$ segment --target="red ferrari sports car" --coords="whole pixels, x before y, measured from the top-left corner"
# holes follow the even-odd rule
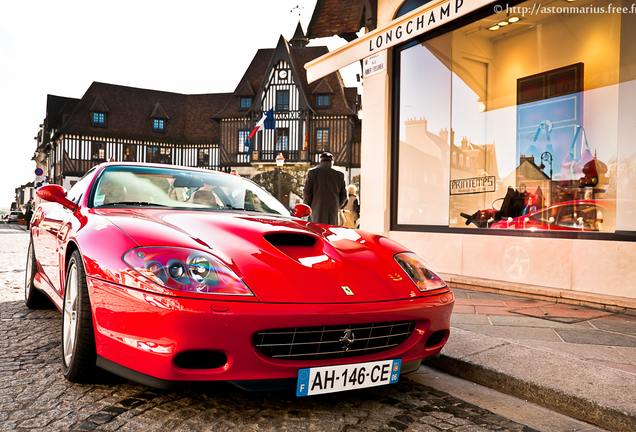
[[[31,308],[44,307],[52,301],[62,313],[62,370],[68,381],[91,382],[98,367],[154,388],[172,388],[186,383],[225,380],[246,389],[277,388],[294,385],[299,396],[394,383],[401,374],[417,370],[422,360],[439,352],[447,340],[454,296],[445,283],[421,258],[388,238],[358,230],[312,223],[302,219],[311,209],[299,203],[292,216],[283,205],[251,181],[225,173],[166,165],[107,163],[93,168],[67,192],[59,185],[42,186],[36,193],[44,201],[36,210],[32,220],[25,286],[26,305]]]
[[[541,230],[566,231],[581,231],[614,232],[616,224],[616,202],[612,200],[599,199],[595,200],[588,200],[568,201],[537,210],[515,218],[505,219],[492,223],[489,228],[498,229],[523,229],[532,231]]]

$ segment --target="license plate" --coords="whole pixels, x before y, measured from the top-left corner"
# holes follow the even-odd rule
[[[302,369],[298,371],[297,397],[336,392],[365,388],[396,383],[399,378],[401,363],[400,359],[382,361]]]

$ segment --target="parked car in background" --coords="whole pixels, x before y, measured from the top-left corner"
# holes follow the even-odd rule
[[[616,205],[614,200],[602,200],[585,200],[571,201],[559,203],[516,218],[503,219],[492,224],[489,228],[496,229],[552,230],[557,231],[583,231],[614,232],[616,225]]]
[[[22,212],[20,211],[11,211],[8,216],[7,219],[7,223],[16,222],[17,224],[20,215],[22,215]]]
[[[300,396],[395,383],[401,374],[417,370],[424,358],[437,354],[448,340],[454,297],[446,283],[416,254],[388,238],[358,230],[304,221],[312,209],[301,203],[295,207],[293,217],[282,204],[250,180],[221,172],[165,165],[108,162],[92,169],[67,192],[59,185],[42,186],[36,193],[44,202],[34,211],[25,282],[26,305],[34,309],[52,301],[62,312],[62,371],[69,381],[86,382],[94,379],[97,367],[153,387],[170,388],[185,382],[226,381],[249,390],[295,386]]]

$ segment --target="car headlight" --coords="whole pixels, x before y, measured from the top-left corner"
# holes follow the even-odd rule
[[[410,252],[397,253],[394,258],[421,292],[430,291],[447,287],[446,283],[435,273],[427,263],[415,254]]]
[[[127,265],[146,278],[163,287],[179,291],[214,294],[230,295],[253,296],[252,292],[238,276],[228,266],[212,255],[204,252],[186,248],[151,246],[131,249],[122,258]]]

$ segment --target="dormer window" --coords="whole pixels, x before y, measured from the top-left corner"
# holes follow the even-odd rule
[[[100,96],[98,95],[89,109],[91,125],[95,127],[107,127],[107,115],[110,111]]]
[[[239,109],[244,110],[246,110],[250,108],[251,107],[252,99],[251,97],[243,97],[243,96],[239,98]]]
[[[167,121],[169,117],[166,113],[162,107],[160,103],[156,103],[154,108],[150,116],[152,129],[154,132],[163,133],[166,131]]]
[[[329,94],[320,94],[318,95],[317,96],[317,107],[320,108],[325,108],[329,107],[331,103],[331,99]]]
[[[158,132],[165,132],[165,121],[162,119],[153,119],[153,131]]]
[[[92,115],[91,119],[92,121],[92,125],[98,127],[106,127],[106,113],[100,112],[93,112]]]

